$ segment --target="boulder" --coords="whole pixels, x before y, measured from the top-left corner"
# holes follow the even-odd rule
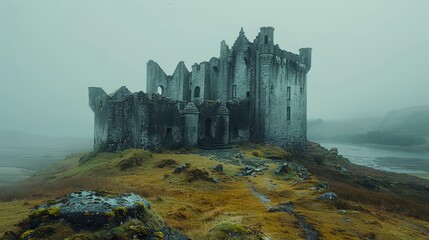
[[[275,206],[270,208],[269,211],[270,212],[285,212],[290,214],[293,213],[293,203],[290,201],[286,203],[281,203]]]
[[[321,192],[325,191],[329,189],[329,184],[326,182],[325,182],[321,181],[323,182],[318,182],[318,183],[310,189],[314,190],[316,192]]]
[[[223,171],[223,165],[221,164],[219,164],[215,166],[214,169],[216,172],[222,173]]]
[[[274,172],[274,174],[278,175],[284,173],[288,173],[289,171],[289,165],[288,163],[285,163],[281,164],[279,168],[277,168]]]
[[[211,182],[215,182],[209,175],[209,174],[207,171],[196,168],[194,168],[186,173],[186,177],[188,181],[188,182],[192,182],[198,180],[206,181]]]
[[[178,231],[167,226],[161,220],[151,208],[151,204],[148,201],[133,193],[117,195],[113,195],[106,192],[80,191],[62,197],[38,206],[29,214],[28,219],[21,222],[17,233],[8,232],[0,239],[6,239],[10,240],[17,239],[23,240],[36,239],[127,239],[160,239],[181,240],[190,239]],[[84,237],[78,234],[83,230],[94,235]]]
[[[185,170],[189,168],[190,168],[190,163],[186,163],[181,165],[177,167],[176,167],[173,173],[175,174],[179,174]]]
[[[326,193],[325,193],[319,196],[318,199],[321,200],[336,200],[338,198],[336,193],[332,192],[328,192]]]
[[[244,176],[248,176],[253,174],[255,170],[254,169],[252,166],[248,165],[247,165],[242,169],[241,174]]]
[[[164,159],[160,161],[156,166],[156,167],[161,168],[163,168],[167,166],[172,166],[177,164],[177,162],[173,159]]]

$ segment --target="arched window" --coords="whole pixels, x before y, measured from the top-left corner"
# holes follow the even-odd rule
[[[198,85],[196,88],[195,86],[194,94],[194,98],[199,98],[200,96],[200,88]]]
[[[157,91],[158,94],[163,95],[164,95],[164,87],[161,85],[159,85]]]

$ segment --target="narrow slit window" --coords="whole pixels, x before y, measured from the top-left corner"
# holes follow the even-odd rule
[[[237,92],[236,85],[232,85],[232,98],[236,98],[237,96]]]
[[[287,120],[290,120],[291,118],[291,112],[290,107],[287,107]]]
[[[268,35],[265,35],[264,38],[264,43],[267,44],[268,44]]]
[[[291,88],[289,87],[287,87],[287,100],[290,100],[291,98]]]

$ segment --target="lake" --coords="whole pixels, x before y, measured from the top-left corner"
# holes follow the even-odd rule
[[[388,147],[369,145],[358,145],[341,143],[325,142],[319,142],[320,145],[328,149],[334,148],[334,147],[338,149],[338,153],[349,159],[353,163],[370,167],[381,170],[400,173],[404,173],[429,179],[429,151],[419,150],[406,150],[392,147]]]
[[[23,180],[33,175],[36,171],[62,160],[67,156],[73,153],[87,152],[91,151],[93,139],[89,138],[53,137],[38,136],[24,133],[8,132],[0,132],[0,186],[9,184],[18,181]]]

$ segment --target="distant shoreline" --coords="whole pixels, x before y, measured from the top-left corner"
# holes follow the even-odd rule
[[[330,141],[319,141],[318,143],[325,148],[337,148],[339,155],[341,155],[348,159],[352,163],[365,166],[384,171],[406,174],[426,179],[429,179],[429,151],[424,149],[420,149],[405,147],[387,145],[373,144],[359,144]]]
[[[0,185],[8,184],[25,179],[31,176],[36,172],[63,160],[71,154],[92,151],[93,142],[92,138],[58,137],[53,137],[41,136],[22,132],[8,131],[0,131],[0,159]]]
[[[373,148],[377,148],[388,149],[397,150],[416,151],[428,151],[429,153],[429,141],[427,144],[421,145],[404,146],[394,145],[375,144],[373,143],[355,143],[342,141],[326,139],[319,139],[315,140],[310,140],[308,141],[319,143],[341,144],[353,145],[366,147]]]

